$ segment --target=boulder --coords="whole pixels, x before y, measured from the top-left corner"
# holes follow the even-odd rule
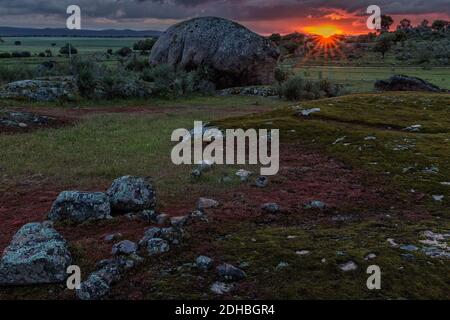
[[[171,27],[159,38],[152,50],[150,60],[150,65],[166,64],[190,71],[199,68],[208,68],[213,77],[213,81],[219,89],[233,87],[267,84],[273,83],[274,71],[280,54],[278,50],[270,41],[239,24],[222,18],[212,17],[201,17],[182,22]]]
[[[420,78],[401,75],[395,75],[387,80],[380,80],[375,82],[375,89],[382,91],[417,91],[440,92],[446,91]]]
[[[67,220],[76,223],[81,223],[86,221],[106,219],[110,216],[111,209],[108,196],[104,193],[98,192],[62,191],[53,204],[48,217],[51,221],[62,221]]]
[[[247,276],[245,272],[242,270],[230,264],[225,263],[220,265],[216,268],[216,269],[219,276],[222,280],[227,281],[238,281],[243,279]]]
[[[112,248],[112,254],[115,255],[128,255],[135,254],[138,248],[137,246],[138,245],[133,242],[129,240],[124,240],[120,242],[115,244]]]
[[[156,206],[156,192],[148,178],[128,176],[124,176],[115,180],[107,191],[107,195],[110,197],[111,208],[116,211],[125,212],[133,212],[152,209]]]
[[[212,208],[216,208],[219,206],[219,202],[216,201],[216,200],[205,198],[199,198],[198,202],[197,203],[197,207],[199,210],[203,210]]]
[[[25,285],[38,284],[59,283],[64,281],[67,276],[66,269],[71,263],[71,255],[68,248],[68,244],[58,232],[48,224],[44,223],[30,223],[23,226],[14,236],[10,244],[5,250],[0,263],[0,285]]]
[[[0,88],[0,98],[5,98],[38,101],[55,101],[63,99],[74,99],[78,94],[78,88],[74,79],[70,77],[61,77],[63,78],[44,80],[23,80],[14,82],[7,84]]]
[[[147,243],[147,251],[150,256],[159,254],[167,252],[171,249],[167,241],[160,238],[151,238]]]

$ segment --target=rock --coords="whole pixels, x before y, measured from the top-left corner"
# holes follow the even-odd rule
[[[81,223],[90,220],[98,220],[105,219],[110,215],[111,211],[109,199],[105,193],[99,192],[64,191],[60,193],[51,208],[48,218],[52,221],[61,221],[66,220],[77,223]]]
[[[211,285],[210,289],[212,292],[218,295],[222,295],[230,292],[235,288],[235,284],[231,284],[222,282],[215,282]]]
[[[150,256],[168,252],[170,249],[169,243],[167,241],[160,238],[151,238],[147,243],[147,251]]]
[[[194,178],[198,178],[201,177],[202,174],[201,169],[200,171],[197,167],[195,170],[194,168],[191,172],[191,176]]]
[[[114,180],[114,181],[106,193],[110,197],[111,207],[114,210],[124,212],[133,212],[147,210],[152,210],[156,204],[156,192],[148,178],[125,176]]]
[[[370,254],[366,255],[364,259],[367,261],[375,259],[377,256],[377,255],[373,253],[368,253]]]
[[[155,238],[159,238],[161,234],[161,231],[162,229],[158,227],[151,227],[146,230],[145,230],[143,238],[138,242],[139,247],[143,247],[147,245],[147,242],[151,239]]]
[[[189,220],[189,216],[180,216],[176,217],[172,217],[170,220],[171,224],[173,227],[181,229],[182,228],[187,224]]]
[[[114,245],[112,249],[112,254],[115,255],[119,255],[123,254],[124,255],[128,255],[135,254],[137,250],[137,246],[136,243],[133,242],[128,240],[124,240]]]
[[[415,256],[412,254],[401,254],[401,258],[407,261],[411,261],[415,260]]]
[[[419,250],[418,247],[417,247],[413,245],[403,245],[399,247],[401,248],[399,249],[406,251],[415,251]]]
[[[206,256],[198,256],[196,260],[196,266],[201,269],[203,270],[207,270],[211,268],[212,268],[214,260]]]
[[[252,173],[251,171],[243,170],[245,169],[240,169],[240,170],[236,172],[236,176],[238,176],[242,182],[246,182],[249,178]]]
[[[169,216],[166,214],[163,213],[156,216],[156,223],[159,225],[163,225],[167,223],[169,219]]]
[[[414,125],[412,125],[408,127],[404,128],[404,131],[413,132],[420,132],[422,128],[422,125],[418,124]]]
[[[266,203],[261,206],[262,210],[268,213],[278,213],[280,210],[280,208],[278,204],[274,203]]]
[[[256,34],[239,24],[222,18],[210,17],[202,17],[182,22],[171,27],[159,38],[152,50],[150,58],[150,65],[168,64],[182,69],[189,70],[200,68],[208,68],[214,82],[218,88],[224,88],[265,84],[271,84],[274,79],[274,71],[280,54],[277,48],[268,40]]]
[[[437,92],[441,92],[446,91],[426,81],[416,77],[412,77],[403,75],[396,75],[387,80],[380,80],[375,82],[375,89],[382,91],[419,91]]]
[[[434,195],[432,196],[434,201],[441,202],[443,201],[444,197],[444,195]]]
[[[55,283],[63,282],[67,276],[66,270],[72,261],[67,242],[64,239],[56,230],[47,225],[39,223],[29,223],[20,228],[14,236],[10,244],[4,251],[0,264],[0,285],[25,285]]]
[[[394,239],[390,238],[388,238],[387,241],[390,245],[392,247],[397,247],[399,246],[395,241]]]
[[[310,254],[310,251],[306,250],[299,250],[301,251],[296,251],[296,254],[301,256],[305,256]]]
[[[181,229],[173,228],[174,227],[169,227],[167,228],[162,228],[159,237],[174,245],[179,245],[181,242],[183,235],[183,233]]]
[[[139,211],[138,215],[143,221],[150,222],[156,221],[156,217],[159,215],[153,210],[144,210],[140,212]]]
[[[267,186],[269,182],[268,178],[264,176],[259,176],[255,181],[255,185],[259,188],[263,188],[267,187]]]
[[[200,198],[197,203],[197,208],[200,210],[208,209],[212,208],[216,208],[219,206],[219,202],[216,201],[216,200],[205,198]]]
[[[311,114],[320,112],[322,110],[319,108],[311,108],[313,109],[309,109],[301,110],[299,113],[299,115],[306,117],[310,116]]]
[[[122,234],[120,233],[113,233],[115,234],[110,234],[105,236],[104,240],[108,242],[110,242],[121,238],[122,236]]]
[[[48,80],[23,80],[14,82],[7,84],[0,88],[0,98],[18,99],[23,100],[23,99],[35,101],[56,101],[64,99],[71,100],[78,95],[78,88],[74,79],[69,77],[62,77],[58,79]]]
[[[276,96],[279,94],[278,93],[273,87],[269,86],[248,86],[246,87],[235,87],[217,91],[219,92],[216,93],[221,96],[237,95],[246,96],[252,96],[271,97]]]
[[[0,110],[0,126],[9,128],[18,129],[25,129],[30,127],[42,127],[59,124],[56,118],[46,116],[28,112],[16,111]]]
[[[339,265],[339,267],[342,271],[347,272],[354,271],[358,269],[358,267],[356,263],[352,261],[349,261],[349,262],[342,264]]]
[[[327,206],[324,202],[316,200],[314,200],[305,206],[306,209],[318,209],[323,210],[327,208]]]
[[[230,264],[225,263],[220,265],[216,268],[216,269],[220,278],[225,281],[238,281],[243,279],[247,276],[245,272],[242,270]]]
[[[288,267],[289,267],[289,264],[285,262],[281,262],[277,265],[276,270],[277,271],[279,271]]]

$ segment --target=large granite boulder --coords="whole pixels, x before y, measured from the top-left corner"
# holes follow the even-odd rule
[[[376,81],[375,85],[375,89],[382,91],[416,91],[439,92],[443,92],[447,91],[436,86],[431,83],[419,78],[401,75],[395,75],[387,80],[380,80]]]
[[[166,64],[178,67],[189,71],[202,67],[208,67],[214,74],[213,80],[219,89],[231,87],[266,84],[272,83],[274,71],[280,54],[278,50],[271,42],[241,25],[223,18],[209,17],[202,17],[182,22],[171,27],[159,38],[152,50],[150,57],[151,65]]]
[[[115,180],[107,191],[107,194],[110,199],[111,207],[114,211],[125,212],[135,212],[154,208],[156,204],[156,192],[149,178],[128,176],[124,176]]]
[[[0,88],[0,98],[6,98],[23,100],[42,101],[72,100],[78,95],[78,88],[74,79],[70,77],[61,77],[59,78],[40,80],[23,80],[14,82],[7,84]]]
[[[0,262],[0,285],[25,285],[55,283],[63,282],[67,276],[66,269],[71,263],[71,255],[68,248],[68,244],[56,230],[47,224],[43,223],[30,223],[23,226],[14,236],[10,244],[5,250],[2,258]]]
[[[109,199],[106,193],[98,192],[62,191],[53,204],[48,217],[51,221],[70,221],[76,223],[81,223],[88,221],[100,220],[109,218],[111,211]]]

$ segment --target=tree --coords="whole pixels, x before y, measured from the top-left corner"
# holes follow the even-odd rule
[[[436,31],[441,31],[445,29],[448,24],[448,22],[443,20],[435,20],[432,24],[432,29]]]
[[[22,44],[21,41],[16,41],[15,40],[14,45],[19,46]]]
[[[385,15],[381,15],[381,32],[385,32],[389,31],[390,28],[394,22],[393,18],[391,16]]]
[[[78,50],[72,45],[68,43],[67,43],[62,47],[60,48],[59,53],[62,54],[66,55],[73,54],[77,54],[78,52]]]
[[[118,55],[122,57],[126,57],[132,54],[133,51],[129,48],[128,47],[124,47],[120,49],[117,52]]]
[[[410,20],[405,18],[401,20],[399,25],[397,29],[402,30],[406,30],[411,29],[412,25],[411,27],[411,22]]]
[[[269,35],[269,40],[277,44],[281,42],[282,38],[282,36],[278,33],[273,33],[270,37]]]
[[[420,24],[420,26],[424,28],[428,28],[429,26],[429,21],[426,19],[424,19]]]
[[[406,32],[402,29],[400,29],[396,31],[394,35],[394,40],[397,44],[397,42],[401,42],[403,48],[405,44],[405,42],[408,38],[408,36]]]
[[[379,36],[377,40],[373,49],[374,52],[377,52],[382,54],[382,58],[383,60],[385,58],[385,54],[391,49],[393,41],[393,36],[387,33]]]
[[[133,45],[133,50],[140,51],[150,51],[153,47],[156,42],[156,40],[152,38],[149,39],[141,40],[137,42]]]

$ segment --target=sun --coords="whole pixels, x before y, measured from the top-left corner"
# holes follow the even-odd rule
[[[304,32],[305,31],[312,34],[318,35],[326,39],[331,37],[335,35],[338,35],[343,34],[343,31],[337,27],[332,25],[320,25],[318,26],[309,26],[304,28]]]

